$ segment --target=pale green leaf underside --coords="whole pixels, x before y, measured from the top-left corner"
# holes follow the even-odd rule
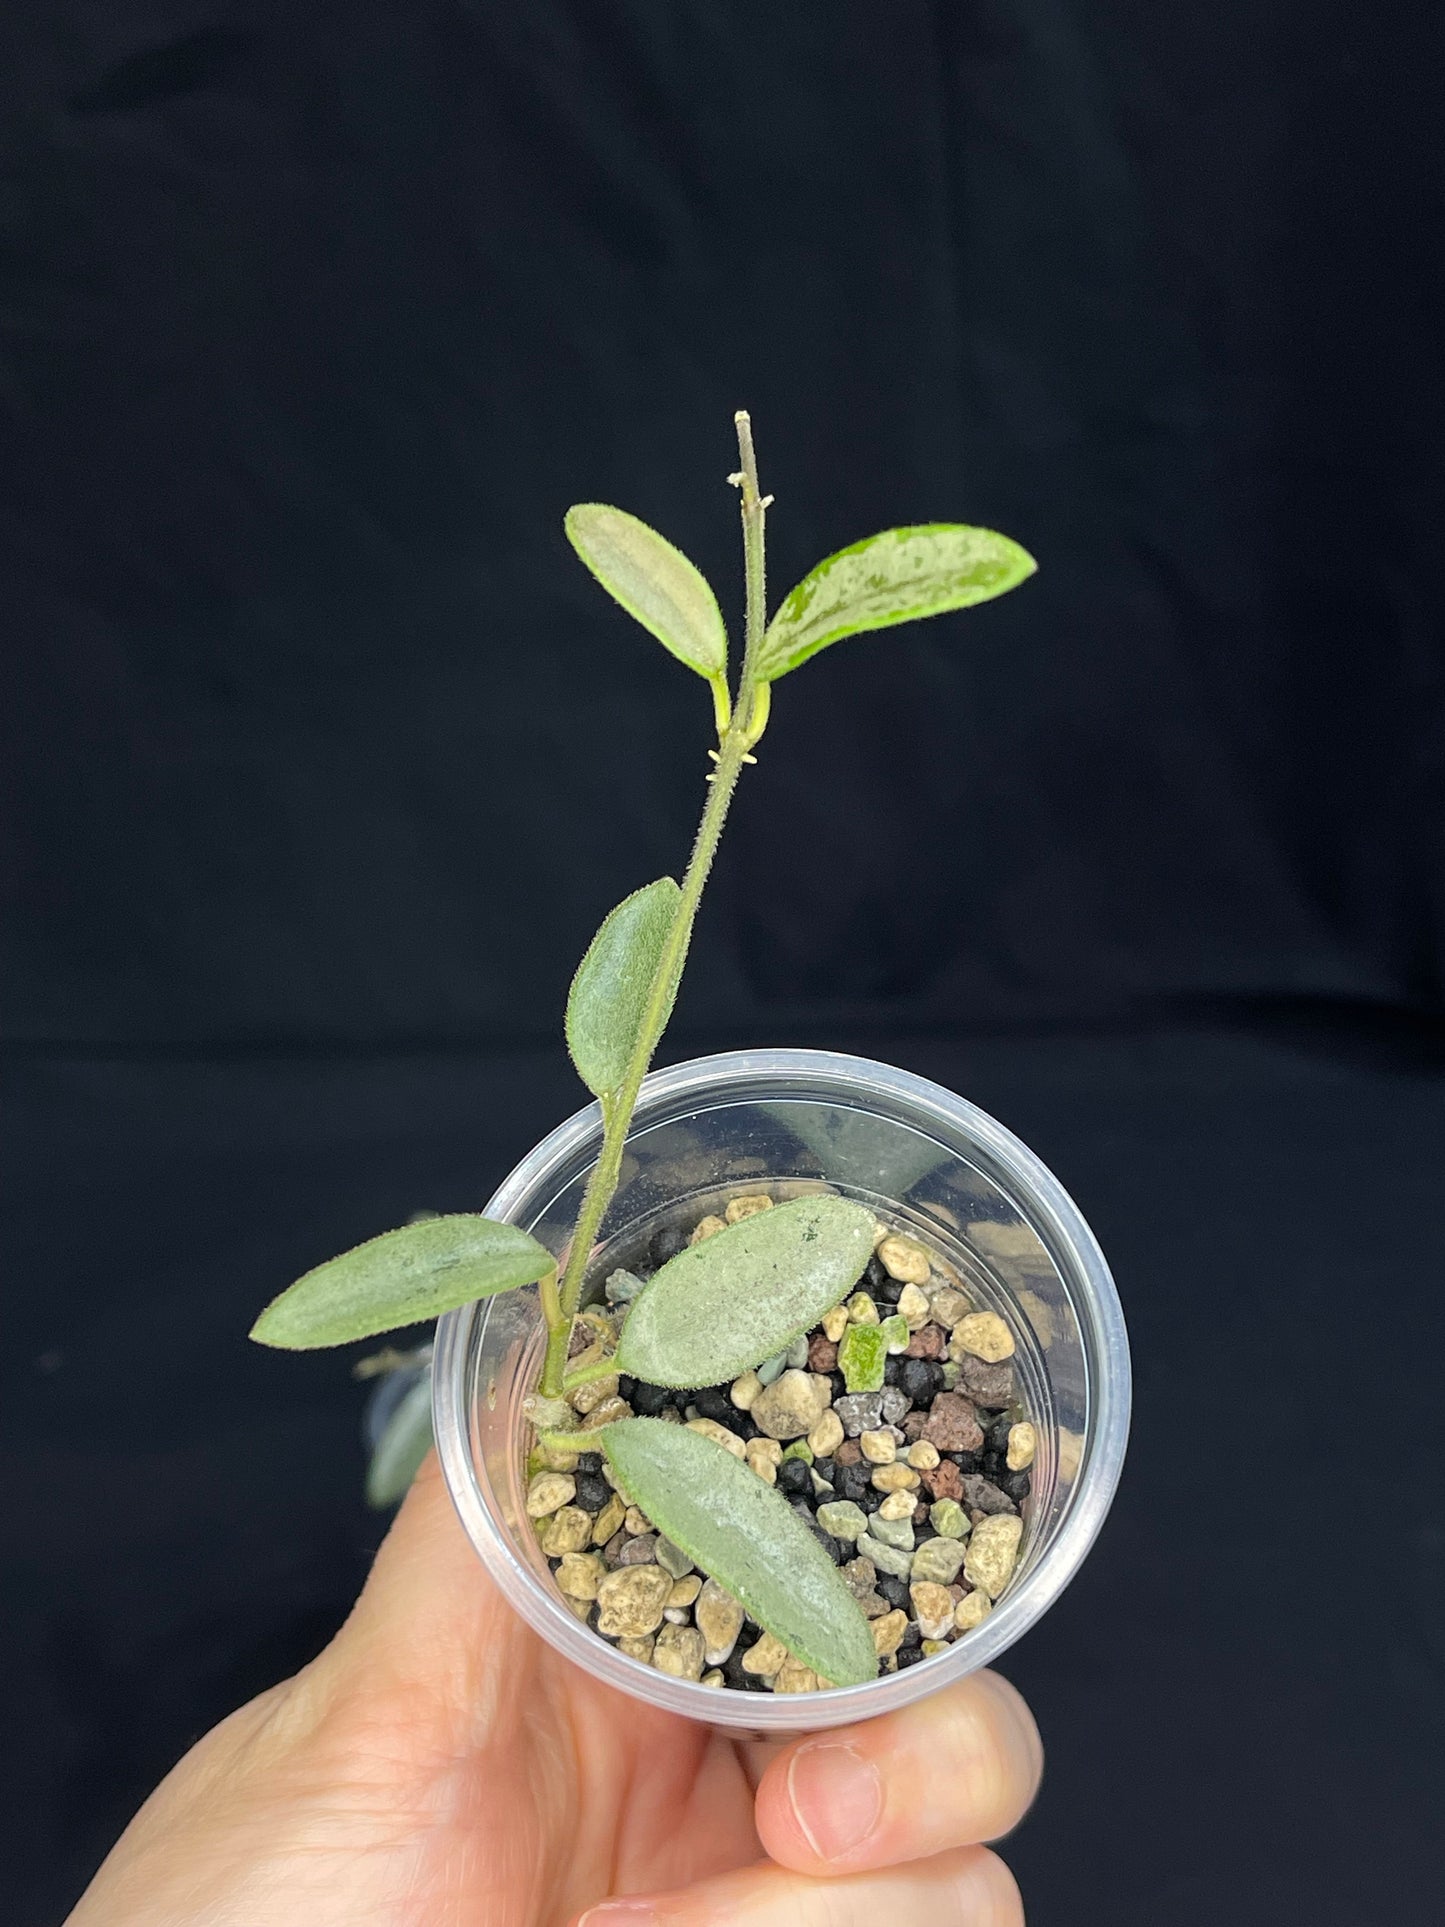
[[[565,1023],[566,1042],[582,1081],[597,1097],[609,1096],[621,1086],[643,1026],[648,997],[681,894],[675,880],[664,876],[627,897],[604,920],[577,970],[569,993]],[[671,1013],[670,996],[663,1020]]]
[[[829,1557],[783,1496],[713,1440],[683,1427],[648,1418],[631,1418],[600,1428],[593,1435],[606,1453],[622,1492],[705,1573],[739,1600],[746,1612],[823,1678],[835,1685],[856,1685],[877,1677],[877,1659],[868,1621]]]
[[[620,605],[681,661],[708,679],[726,674],[727,638],[722,614],[712,589],[697,567],[667,540],[636,517],[608,505],[591,503],[573,506],[565,516],[565,532],[583,562]]]
[[[767,628],[758,658],[759,675],[772,682],[829,645],[844,637],[966,607],[1001,595],[1035,573],[1036,562],[1017,542],[991,531],[962,525],[938,524],[902,527],[867,538],[824,559],[784,600]]]
[[[555,1267],[555,1258],[523,1230],[469,1213],[432,1218],[379,1236],[310,1271],[274,1300],[255,1323],[249,1336],[264,1344],[288,1350],[332,1346],[432,1319],[473,1300],[535,1282]]]
[[[366,1496],[369,1506],[382,1511],[396,1505],[405,1496],[433,1442],[431,1380],[427,1372],[401,1398],[373,1452],[367,1472]]]
[[[632,1303],[616,1350],[620,1370],[652,1384],[693,1389],[730,1380],[776,1354],[813,1325],[854,1288],[873,1250],[874,1220],[867,1208],[840,1197],[824,1195],[802,1198],[750,1217],[681,1253],[662,1267]]]

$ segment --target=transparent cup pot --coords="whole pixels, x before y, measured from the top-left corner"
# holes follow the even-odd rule
[[[673,1678],[625,1655],[577,1620],[557,1593],[524,1506],[527,1438],[521,1403],[539,1373],[544,1335],[535,1288],[482,1301],[443,1318],[437,1330],[433,1382],[435,1432],[446,1481],[463,1525],[494,1582],[544,1639],[570,1660],[625,1693],[702,1722],[757,1730],[823,1728],[903,1706],[997,1659],[1054,1601],[1080,1565],[1106,1514],[1122,1467],[1130,1409],[1130,1365],[1122,1311],[1103,1255],[1077,1208],[1047,1168],[1015,1137],[982,1111],[940,1086],[879,1062],[817,1051],[757,1051],[709,1056],[656,1072],[642,1086],[619,1185],[589,1271],[597,1279],[637,1256],[660,1225],[693,1223],[729,1195],[766,1188],[777,1201],[825,1186],[863,1201],[901,1229],[914,1228],[961,1274],[978,1305],[998,1311],[1014,1331],[1016,1389],[1039,1433],[1018,1567],[992,1612],[944,1653],[866,1684],[799,1695],[741,1692]],[[486,1207],[488,1215],[521,1225],[562,1258],[602,1133],[594,1104],[553,1131],[510,1175]]]

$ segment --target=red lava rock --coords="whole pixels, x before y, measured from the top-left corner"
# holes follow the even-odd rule
[[[959,1388],[980,1406],[1000,1409],[1010,1404],[1014,1396],[1012,1363],[1006,1360],[992,1365],[967,1353],[959,1363]],[[972,1447],[958,1449],[978,1449]]]
[[[929,1507],[927,1503],[920,1499],[916,1505],[912,1517],[912,1522],[915,1528],[921,1527],[927,1523],[929,1518]]]
[[[943,1458],[937,1467],[922,1471],[920,1475],[922,1483],[932,1495],[935,1500],[949,1498],[961,1501],[963,1493],[962,1478],[959,1467],[952,1459]]]
[[[908,1443],[916,1443],[924,1434],[924,1429],[928,1421],[928,1412],[916,1409],[905,1414],[901,1422],[901,1428]]]
[[[922,1431],[922,1437],[932,1443],[942,1452],[979,1450],[983,1443],[983,1434],[973,1403],[959,1392],[941,1392],[933,1400],[928,1420]]]
[[[854,1465],[862,1462],[862,1451],[858,1440],[845,1438],[833,1453],[834,1463],[843,1466]]]
[[[956,1606],[974,1589],[968,1582],[961,1580],[950,1585],[948,1589]]]
[[[1012,1499],[993,1483],[979,1474],[963,1475],[964,1502],[970,1510],[982,1515],[1017,1512],[1018,1508]]]
[[[831,1373],[836,1367],[838,1347],[836,1343],[830,1340],[822,1333],[818,1333],[810,1340],[808,1354],[808,1368],[812,1373],[823,1374]]]
[[[916,1359],[934,1360],[944,1357],[947,1347],[947,1335],[939,1325],[929,1323],[911,1336],[904,1355]]]

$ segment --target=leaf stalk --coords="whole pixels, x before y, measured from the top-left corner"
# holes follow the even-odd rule
[[[603,1144],[585,1191],[560,1283],[551,1304],[542,1300],[549,1333],[539,1389],[547,1396],[561,1395],[571,1324],[578,1311],[592,1249],[619,1182],[624,1148],[636,1101],[667,1020],[675,987],[687,954],[697,910],[713,862],[741,770],[767,723],[769,684],[758,681],[756,662],[766,624],[765,530],[766,500],[760,493],[749,415],[741,410],[735,417],[741,468],[731,479],[740,487],[745,579],[745,646],[735,702],[721,735],[716,765],[709,778],[707,798],[682,884],[677,908],[654,974],[641,1028],[622,1084],[603,1107]]]

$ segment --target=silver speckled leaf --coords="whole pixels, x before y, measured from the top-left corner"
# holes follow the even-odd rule
[[[601,1427],[593,1435],[607,1455],[620,1489],[662,1533],[741,1603],[746,1612],[815,1672],[834,1685],[861,1684],[877,1676],[877,1659],[868,1621],[829,1557],[783,1496],[717,1442],[687,1428],[648,1418],[632,1418]]]
[[[693,1388],[730,1380],[784,1349],[855,1288],[873,1250],[874,1218],[864,1206],[840,1197],[818,1194],[750,1216],[665,1263],[634,1301],[622,1330],[617,1355],[620,1370],[654,1384]]]
[[[993,531],[961,525],[936,524],[901,527],[864,539],[826,558],[786,597],[769,624],[758,657],[759,674],[772,682],[832,643],[844,637],[966,607],[1004,594],[1036,571],[1036,562],[1019,544]]]

